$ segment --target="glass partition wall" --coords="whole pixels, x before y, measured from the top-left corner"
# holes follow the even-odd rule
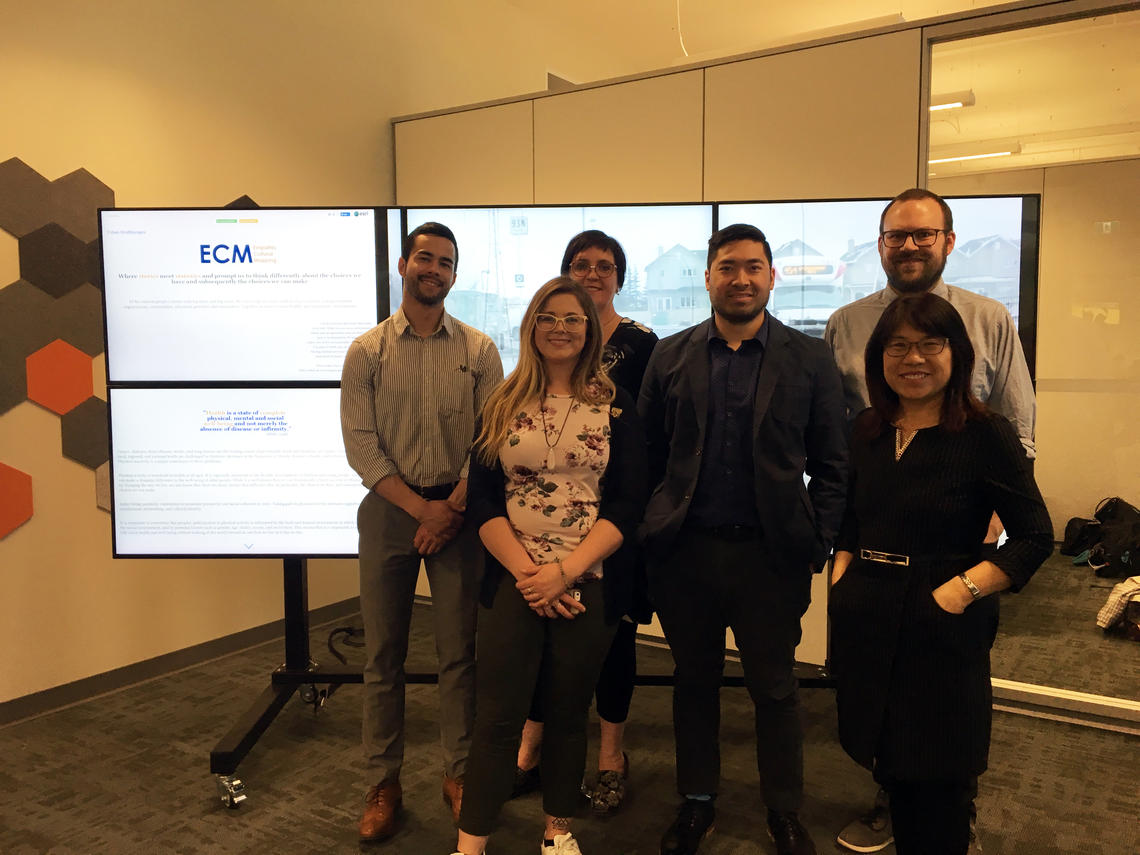
[[[1026,10],[960,23],[926,29],[927,66],[924,169],[929,187],[942,195],[1040,193],[1042,197],[1037,336],[1037,479],[1051,511],[1058,541],[1068,517],[1091,517],[1098,499],[1116,495],[1140,505],[1140,269],[1134,261],[1135,234],[1140,227],[1140,67],[1135,47],[1140,43],[1140,4],[1061,3],[1043,10]],[[1140,673],[1136,643],[1098,628],[1095,617],[1118,579],[1101,578],[1071,557],[1054,554],[1022,594],[1002,596],[1002,619],[993,659],[996,703],[1008,700],[1140,732]]]

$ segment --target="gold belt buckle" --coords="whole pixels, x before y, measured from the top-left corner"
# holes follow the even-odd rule
[[[909,566],[909,556],[901,554],[890,553],[874,550],[860,549],[860,557],[865,560],[901,566]]]

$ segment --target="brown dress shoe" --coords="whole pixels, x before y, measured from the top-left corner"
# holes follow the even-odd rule
[[[442,788],[443,801],[451,808],[454,824],[458,827],[463,796],[464,780],[462,777],[456,778],[452,778],[445,775],[443,779]]]
[[[359,825],[359,839],[364,842],[374,842],[386,839],[394,834],[396,830],[398,818],[402,808],[402,791],[399,782],[384,781],[369,790],[365,798],[365,809]]]

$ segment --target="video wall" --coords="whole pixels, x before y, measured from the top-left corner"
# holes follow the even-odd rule
[[[558,274],[567,241],[582,230],[598,229],[617,238],[628,257],[624,286],[613,302],[617,311],[655,329],[660,337],[685,328],[707,318],[710,310],[703,279],[708,238],[713,230],[713,204],[562,207],[468,208],[414,208],[407,211],[407,231],[427,221],[446,223],[454,232],[460,248],[457,280],[447,299],[448,312],[489,334],[499,348],[507,374],[516,365],[519,348],[519,323],[532,294],[544,283]],[[392,305],[399,304],[399,278],[390,279]]]
[[[838,307],[886,286],[877,251],[878,221],[886,199],[715,204],[418,208],[337,208],[229,210],[107,209],[100,212],[110,417],[113,545],[115,557],[353,556],[357,547],[355,513],[365,488],[345,460],[339,425],[339,376],[348,344],[399,305],[402,287],[396,268],[404,235],[425,221],[436,220],[454,229],[459,247],[457,279],[446,301],[448,312],[492,336],[508,373],[517,362],[521,316],[536,289],[557,274],[567,240],[584,229],[598,228],[617,238],[627,253],[627,277],[614,307],[666,336],[706,319],[711,311],[704,282],[708,237],[715,228],[739,221],[764,229],[772,247],[776,281],[768,310],[781,321],[810,335],[821,336],[828,318]],[[1001,300],[1015,318],[1033,372],[1039,196],[951,198],[958,241],[945,270],[946,281]]]
[[[115,557],[353,555],[358,547],[354,513],[366,490],[346,461],[340,437],[339,381],[344,355],[352,339],[379,323],[381,284],[378,259],[387,255],[388,221],[374,208],[341,209],[171,210],[100,210],[111,451],[113,549]]]

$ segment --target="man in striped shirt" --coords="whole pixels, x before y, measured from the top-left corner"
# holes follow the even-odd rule
[[[468,457],[478,413],[503,374],[500,357],[490,337],[446,314],[443,303],[456,278],[457,244],[452,231],[439,223],[425,223],[411,232],[403,244],[398,269],[403,281],[402,305],[389,318],[351,343],[344,365],[341,386],[341,422],[347,457],[369,491],[358,511],[361,611],[365,635],[363,741],[366,761],[374,776],[359,828],[361,841],[380,841],[394,834],[403,804],[399,778],[404,752],[404,671],[412,609],[421,559],[429,577],[439,666],[440,725],[445,764],[442,790],[457,823],[474,711],[475,622],[483,553],[475,530],[464,522]]]

